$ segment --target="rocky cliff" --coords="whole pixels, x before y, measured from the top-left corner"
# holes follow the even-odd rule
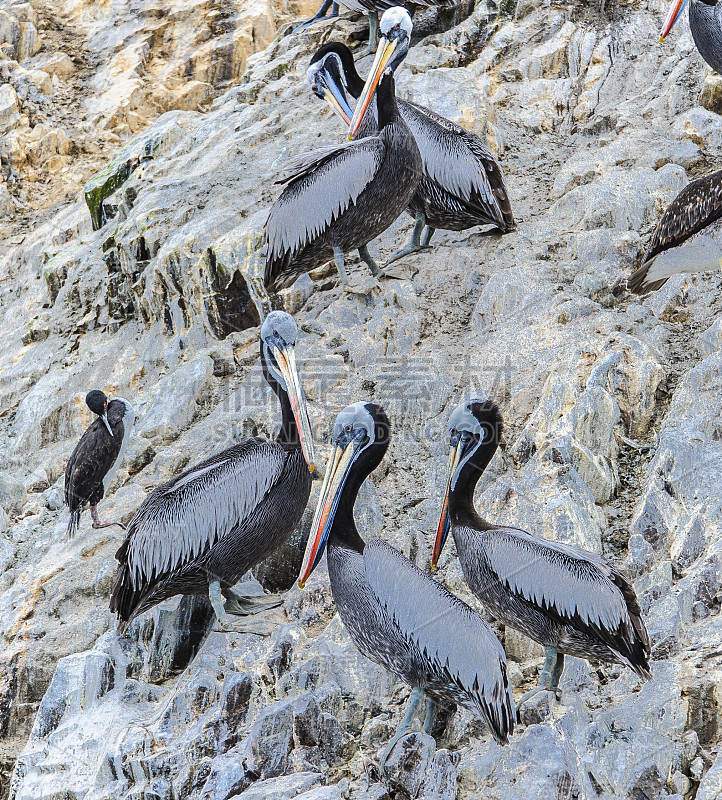
[[[318,441],[325,444],[336,411],[362,397],[384,403],[395,429],[389,456],[362,491],[359,530],[383,537],[426,568],[443,488],[446,418],[458,399],[476,391],[499,400],[506,420],[505,444],[481,483],[476,502],[489,518],[603,553],[634,579],[652,639],[654,681],[643,686],[628,670],[568,659],[561,701],[531,706],[508,747],[499,747],[471,714],[446,709],[432,738],[414,733],[397,748],[382,781],[377,757],[399,720],[409,689],[356,653],[335,612],[323,569],[301,590],[293,587],[304,532],[253,577],[271,590],[288,590],[277,632],[269,638],[216,632],[204,598],[171,600],[135,622],[127,638],[117,637],[107,605],[121,529],[92,530],[86,517],[77,538],[67,541],[62,496],[64,462],[90,417],[82,398],[94,386],[132,400],[140,417],[128,454],[102,509],[127,523],[147,491],[191,463],[250,434],[273,435],[279,411],[258,369],[260,237],[280,169],[290,156],[342,137],[340,124],[305,88],[305,67],[316,46],[331,38],[362,44],[365,21],[349,14],[292,36],[292,21],[314,12],[314,4],[264,0],[3,1],[0,8],[0,428],[0,794],[19,800],[338,798],[714,798],[722,797],[719,711],[721,668],[722,329],[718,275],[679,276],[644,301],[628,297],[620,282],[630,271],[665,206],[689,179],[722,166],[718,86],[695,51],[686,19],[662,47],[657,40],[664,0],[481,2],[418,18],[416,43],[398,77],[398,91],[486,137],[502,160],[519,229],[505,238],[439,231],[432,251],[409,258],[410,280],[389,280],[361,295],[342,292],[329,269],[300,280],[282,299],[300,324],[299,362]],[[536,680],[542,648],[499,626],[517,696]],[[441,561],[440,579],[474,606],[451,545]],[[409,234],[412,218],[404,216],[374,244],[375,252],[389,256]],[[363,279],[366,267],[351,264],[351,281]]]

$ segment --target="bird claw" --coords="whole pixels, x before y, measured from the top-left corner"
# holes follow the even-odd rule
[[[122,522],[106,521],[102,522],[98,521],[92,523],[92,529],[101,529],[114,526],[118,526],[123,530],[127,530],[126,526]]]

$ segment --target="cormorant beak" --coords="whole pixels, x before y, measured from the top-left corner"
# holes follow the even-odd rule
[[[432,554],[431,565],[432,569],[437,569],[437,563],[447,539],[451,524],[448,512],[449,496],[455,486],[462,468],[468,459],[468,455],[475,449],[475,443],[473,438],[468,432],[462,431],[453,438],[450,449],[449,476]]]
[[[110,427],[107,415],[107,410],[104,410],[103,414],[101,415],[101,419],[102,419],[111,437],[113,436],[113,433]]]
[[[664,42],[664,39],[670,32],[689,0],[673,0],[669,7],[668,13],[660,33],[660,43]]]
[[[399,38],[388,39],[381,37],[372,67],[356,106],[354,114],[350,124],[348,137],[349,141],[353,140],[362,122],[381,77],[398,44]]]
[[[352,466],[362,448],[365,431],[359,430],[348,438],[344,437],[336,441],[327,467],[312,524],[307,546],[304,564],[299,577],[299,587],[303,588],[306,582],[320,561],[328,540],[343,489]]]
[[[305,395],[302,388],[295,361],[295,350],[292,345],[285,344],[281,346],[271,343],[270,348],[286,384],[287,392],[298,431],[303,454],[311,473],[315,471],[315,456],[310,423],[306,404]]]
[[[324,99],[335,113],[342,119],[345,124],[349,125],[353,115],[353,111],[350,106],[344,90],[338,85],[330,75],[324,73],[324,83],[319,85],[319,89]]]

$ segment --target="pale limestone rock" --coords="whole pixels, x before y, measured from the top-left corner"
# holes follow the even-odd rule
[[[14,88],[8,84],[2,84],[0,87],[0,133],[8,133],[12,128],[16,127],[20,120],[20,110],[18,98]]]
[[[207,388],[213,373],[213,361],[209,356],[203,355],[180,368],[157,384],[147,399],[140,419],[137,424],[137,433],[142,437],[164,443],[176,438],[180,433],[192,420]]]
[[[75,70],[75,66],[72,60],[68,54],[64,52],[56,52],[46,55],[40,56],[33,62],[37,69],[41,70],[62,80],[67,79]]]

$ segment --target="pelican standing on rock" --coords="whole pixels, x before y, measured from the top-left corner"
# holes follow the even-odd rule
[[[295,346],[298,330],[292,316],[276,310],[268,315],[261,328],[261,360],[264,376],[281,403],[282,417],[280,433],[273,442],[260,437],[250,438],[204,460],[154,490],[141,505],[130,524],[125,541],[116,554],[119,565],[109,607],[117,614],[119,631],[124,632],[133,619],[166,598],[179,594],[208,594],[220,627],[262,634],[270,633],[273,626],[261,621],[244,620],[240,626],[233,626],[228,614],[246,616],[280,603],[277,599],[241,598],[230,589],[247,571],[268,556],[288,538],[299,523],[310,494],[314,453],[305,399],[295,363]]]
[[[700,54],[709,66],[718,73],[722,73],[722,3],[717,0],[673,0],[669,7],[668,13],[660,33],[660,43],[669,34],[672,28],[681,15],[684,8],[689,3],[689,19],[690,27],[695,44]]]
[[[286,187],[271,209],[265,227],[266,262],[264,280],[265,289],[276,291],[292,284],[299,275],[313,269],[334,258],[342,284],[349,286],[345,268],[344,253],[357,248],[375,277],[382,273],[368,251],[367,245],[390,226],[405,209],[417,188],[422,168],[419,150],[408,127],[399,114],[396,102],[393,74],[383,76],[378,88],[379,130],[377,135],[329,147],[303,155],[293,161]]]
[[[494,225],[497,232],[506,233],[516,228],[502,169],[492,152],[479,137],[423,106],[399,99],[397,103],[402,117],[413,134],[421,154],[424,173],[407,210],[416,220],[410,242],[391,257],[388,263],[408,254],[427,248],[436,228],[459,231],[479,225]],[[324,45],[313,56],[307,74],[309,86],[316,95],[327,100],[335,112],[348,123],[353,115],[346,99],[345,91],[358,100],[358,114],[368,104],[381,71],[386,67],[395,73],[408,53],[412,24],[410,16],[404,8],[394,7],[384,14],[381,21],[382,37],[374,64],[365,86],[356,69],[351,52],[344,44],[334,42]],[[364,115],[358,131],[361,136],[372,135],[376,129],[376,115],[373,105]]]
[[[424,732],[431,733],[439,698],[460,704],[483,716],[497,742],[505,743],[514,726],[514,706],[507,676],[505,653],[488,624],[480,615],[423,572],[389,544],[376,538],[364,543],[356,527],[352,510],[361,484],[380,463],[391,439],[389,421],[382,407],[369,402],[358,402],[339,413],[333,431],[333,447],[314,517],[299,584],[302,588],[326,551],[331,590],[341,618],[354,644],[367,657],[395,674],[413,688],[407,711],[398,731],[385,750],[381,768],[396,742],[408,731],[424,693],[427,699]]]
[[[130,403],[122,398],[116,398],[109,402],[105,394],[99,390],[92,390],[86,396],[85,401],[89,409],[98,416],[84,433],[67,462],[65,473],[65,500],[71,515],[67,530],[68,537],[72,538],[77,530],[83,508],[89,502],[93,521],[93,528],[102,528],[116,525],[124,529],[124,525],[119,522],[100,522],[97,507],[117,472],[128,445],[135,419],[134,410]]]
[[[671,276],[679,273],[713,271],[722,269],[722,169],[693,181],[685,187],[666,209],[653,235],[640,266],[628,280],[628,288],[635,294],[644,294],[662,287]]]
[[[546,657],[538,687],[523,697],[517,707],[539,691],[549,690],[560,696],[558,686],[566,654],[586,659],[625,664],[646,681],[652,678],[649,667],[650,643],[633,586],[629,581],[599,555],[534,536],[522,530],[494,525],[477,514],[473,501],[475,486],[496,451],[502,430],[502,417],[496,405],[491,401],[472,400],[460,405],[450,416],[450,466],[448,483],[432,557],[432,568],[436,567],[450,528],[466,581],[474,593],[494,616],[505,624],[522,632],[546,648]]]

